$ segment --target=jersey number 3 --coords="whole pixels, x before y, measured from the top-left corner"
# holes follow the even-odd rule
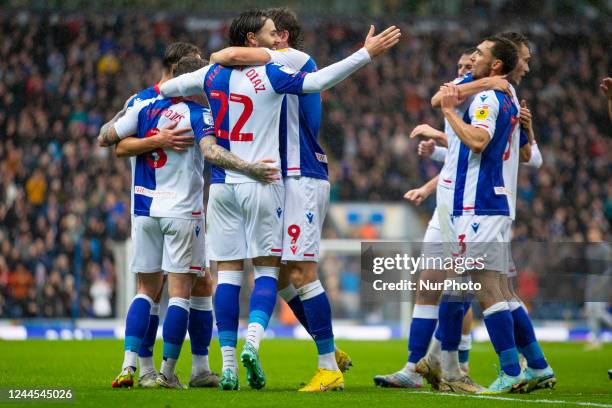
[[[253,102],[248,96],[232,93],[229,96],[229,101],[226,93],[216,90],[210,91],[210,97],[213,99],[218,99],[220,102],[220,106],[219,111],[215,119],[214,130],[217,137],[239,142],[249,142],[253,141],[253,133],[241,133],[242,128],[250,117],[253,111]],[[228,112],[229,102],[234,102],[242,104],[244,107],[242,112],[231,131],[229,132],[221,128],[224,119]]]
[[[166,163],[168,158],[166,153],[162,148],[158,148],[150,152],[145,153],[145,157],[148,164],[151,168],[155,169],[163,167]],[[144,138],[150,137],[158,133],[160,129],[154,128],[146,132]]]

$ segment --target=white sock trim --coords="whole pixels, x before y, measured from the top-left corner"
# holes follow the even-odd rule
[[[517,301],[507,301],[508,304],[510,312],[512,312],[516,310],[522,306],[521,302]]]
[[[461,338],[460,343],[458,347],[458,350],[462,351],[466,351],[471,349],[472,341],[471,333],[466,335],[462,335]]]
[[[253,267],[254,271],[254,279],[257,279],[261,277],[270,277],[277,280],[279,275],[280,268],[278,267],[264,266],[255,266]]]
[[[153,315],[159,315],[160,309],[160,304],[158,303],[154,303],[151,307],[150,314]]]
[[[505,302],[499,302],[491,306],[483,311],[484,318],[498,312],[509,310],[508,302],[504,301]]]
[[[190,299],[190,308],[197,310],[204,311],[212,311],[212,297],[210,296],[203,297],[197,296],[192,296]]]
[[[218,284],[227,284],[242,287],[243,271],[218,271]]]
[[[288,286],[278,291],[278,295],[287,302],[291,301],[294,297],[298,296],[297,290],[293,284],[289,284]]]
[[[145,294],[138,294],[133,298],[132,302],[139,298],[146,300],[152,307],[154,303],[153,301],[150,297]]]
[[[414,306],[412,317],[414,318],[431,319],[438,319],[439,306],[435,305],[420,305],[418,304]]]
[[[190,303],[189,299],[186,299],[178,297],[173,297],[169,299],[168,308],[172,306],[177,306],[182,308],[188,312],[189,310]]]
[[[297,289],[298,294],[300,298],[300,300],[304,301],[310,299],[319,295],[325,292],[319,279],[315,281],[307,284]]]

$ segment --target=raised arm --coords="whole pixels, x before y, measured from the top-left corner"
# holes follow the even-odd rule
[[[491,126],[487,126],[488,130],[481,127],[467,124],[457,114],[454,107],[459,103],[457,87],[454,83],[444,88],[442,103],[442,112],[457,135],[462,142],[475,153],[481,153],[486,147],[491,139],[491,135],[494,130]],[[486,116],[493,116],[489,111]]]
[[[532,146],[535,142],[533,126],[532,121],[532,116],[530,111],[527,106],[526,100],[524,98],[520,103],[520,115],[521,137],[520,158],[520,162],[524,162],[526,163],[530,161],[532,153]],[[527,140],[525,141],[523,140],[526,135]]]
[[[307,93],[318,93],[334,86],[371,61],[371,59],[383,53],[398,43],[401,35],[400,30],[393,25],[374,37],[374,26],[371,26],[364,43],[364,47],[343,60],[324,68],[316,72],[306,74],[304,80],[302,92]]]
[[[492,89],[502,91],[511,95],[510,84],[503,76],[495,76],[493,77],[489,77],[483,78],[470,82],[462,84],[457,84],[459,99],[461,101],[465,100],[466,98],[481,92]],[[437,93],[432,97],[431,102],[433,108],[440,108],[441,106],[443,87],[449,85],[449,83],[443,85]]]
[[[275,161],[272,159],[265,159],[252,163],[246,162],[228,150],[216,144],[216,138],[213,136],[206,136],[201,139],[199,146],[206,160],[215,165],[230,170],[236,171],[258,181],[266,183],[270,183],[280,179],[278,167],[271,166]]]
[[[170,97],[189,96],[201,94],[203,91],[204,79],[211,65],[207,65],[199,70],[184,74],[163,83],[160,87],[160,94],[164,97]]]
[[[271,61],[271,57],[268,51],[264,48],[244,47],[228,47],[210,55],[210,63],[212,64],[216,63],[227,66],[244,65],[263,65]]]

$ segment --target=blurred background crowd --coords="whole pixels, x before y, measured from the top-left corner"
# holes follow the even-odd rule
[[[208,54],[225,46],[230,15],[146,15],[91,12],[65,13],[1,10],[0,15],[0,266],[0,317],[113,317],[116,275],[112,244],[130,237],[130,168],[127,160],[115,158],[112,150],[97,147],[96,139],[100,126],[115,114],[131,94],[158,81],[164,47],[173,41],[191,41]],[[411,130],[421,122],[442,129],[442,115],[431,108],[429,100],[440,84],[454,78],[458,56],[482,38],[500,29],[519,29],[532,40],[531,71],[519,88],[519,97],[526,99],[534,117],[535,134],[545,161],[541,170],[521,169],[518,194],[518,212],[514,240],[585,241],[595,234],[609,242],[612,217],[611,141],[606,102],[598,87],[600,79],[609,74],[612,21],[604,18],[543,19],[536,21],[521,17],[509,22],[501,10],[492,16],[487,1],[468,1],[479,16],[458,18],[416,17],[313,17],[304,12],[305,48],[322,68],[358,49],[372,21],[380,28],[390,23],[401,26],[403,39],[394,50],[324,95],[324,114],[320,137],[329,157],[333,201],[400,202],[405,191],[419,186],[438,172],[438,164],[417,157],[417,140],[408,139]],[[348,316],[359,307],[358,259],[330,257],[323,260],[322,267],[334,306]],[[436,201],[432,197],[418,209],[425,223],[430,216]],[[327,236],[339,237],[333,226],[326,228]]]

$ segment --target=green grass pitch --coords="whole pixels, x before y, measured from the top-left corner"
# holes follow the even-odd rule
[[[490,398],[435,394],[425,387],[419,391],[375,388],[372,378],[375,374],[389,373],[398,369],[404,364],[406,356],[406,341],[338,341],[339,345],[353,357],[354,367],[345,375],[346,390],[342,392],[303,395],[296,392],[301,382],[309,380],[316,370],[316,352],[312,341],[265,339],[261,347],[261,356],[267,376],[267,387],[259,391],[250,390],[246,383],[244,368],[240,370],[241,391],[235,392],[224,392],[214,389],[167,390],[111,389],[111,381],[119,371],[123,355],[122,342],[115,340],[69,341],[28,341],[0,342],[0,388],[72,388],[75,396],[74,402],[50,403],[0,403],[0,406],[34,406],[162,408],[189,407],[313,407],[431,407],[452,404],[452,408],[465,407],[516,406],[519,402],[524,406],[573,406],[612,407],[612,381],[608,379],[607,369],[612,368],[612,345],[606,345],[603,350],[583,353],[583,343],[548,343],[543,346],[546,355],[555,370],[559,382],[555,390],[540,390],[528,395],[507,395]],[[470,360],[473,378],[486,386],[494,379],[496,358],[489,344],[476,343],[471,353]],[[188,383],[191,362],[189,345],[186,341],[178,366],[179,378]],[[211,349],[211,365],[217,372],[220,368],[220,353],[218,344],[214,340]],[[156,363],[159,368],[161,344],[158,340],[156,347]]]

